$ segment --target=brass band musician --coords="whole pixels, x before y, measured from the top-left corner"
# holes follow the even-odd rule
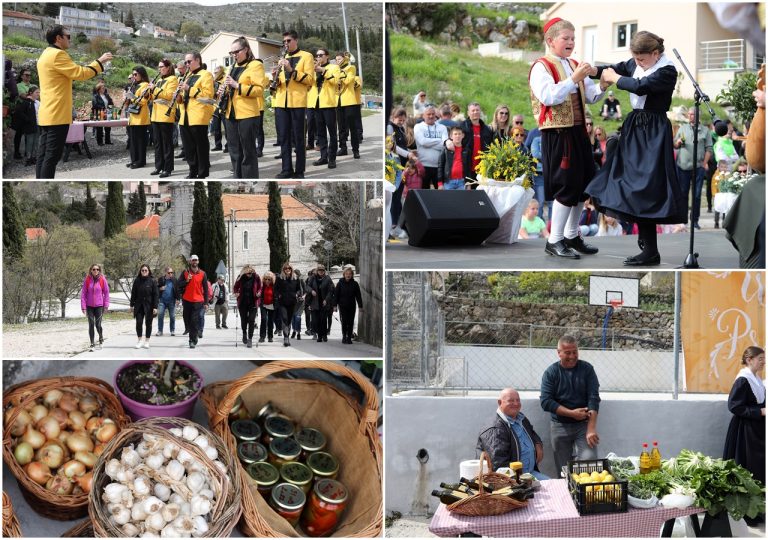
[[[221,117],[220,112],[217,107],[214,111],[211,123],[211,128],[214,138],[214,151],[220,151],[223,149],[222,144],[222,138],[224,129],[223,124],[223,120]],[[223,82],[226,75],[226,71],[224,66],[218,66],[214,72],[214,92],[218,97]]]
[[[345,51],[336,54],[336,62],[343,74],[340,93],[338,99],[339,125],[339,144],[340,148],[338,155],[347,155],[347,137],[351,138],[351,144],[354,158],[359,160],[359,135],[355,123],[355,108],[359,109],[354,89],[356,73],[356,69],[350,62],[350,53]]]
[[[327,49],[321,48],[316,51],[316,82],[309,91],[308,106],[314,110],[313,116],[316,129],[316,135],[320,148],[321,155],[319,159],[313,162],[313,166],[327,165],[331,169],[336,168],[336,158],[338,147],[336,120],[337,89],[341,79],[341,72],[338,66],[329,62],[330,56]]]
[[[135,66],[132,71],[133,83],[133,95],[127,94],[130,101],[127,109],[129,120],[127,129],[129,142],[130,162],[125,165],[130,169],[143,168],[146,164],[147,139],[145,135],[150,122],[148,103],[149,99],[148,87],[149,79],[146,69],[142,66]]]
[[[154,159],[155,168],[151,175],[158,175],[162,178],[169,177],[174,169],[174,148],[173,141],[174,123],[176,119],[175,108],[172,100],[179,84],[179,79],[175,76],[173,63],[166,58],[157,63],[161,78],[154,84],[149,85],[150,93],[153,104],[151,116],[155,142]]]
[[[190,71],[185,82],[178,85],[181,90],[178,100],[180,133],[182,137],[189,171],[188,179],[202,179],[209,177],[210,165],[209,153],[210,149],[207,132],[214,108],[214,102],[213,75],[203,68],[201,55],[197,52],[185,54],[185,63]]]

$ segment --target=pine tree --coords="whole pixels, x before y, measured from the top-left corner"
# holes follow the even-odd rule
[[[88,220],[95,221],[99,220],[98,206],[96,201],[91,192],[90,183],[86,183],[86,192],[85,211],[85,215]]]
[[[132,29],[136,30],[134,16],[131,8],[130,7],[124,23],[126,27],[134,28]]]
[[[134,192],[129,195],[129,200],[127,210],[127,214],[131,221],[131,222],[135,222],[143,218],[143,214],[141,210],[141,205],[140,198],[138,192]]]
[[[126,213],[122,193],[122,183],[119,181],[110,181],[108,184],[108,193],[106,205],[105,226],[104,238],[110,238],[124,231],[126,224]]]
[[[191,254],[197,254],[202,264],[206,260],[205,243],[205,238],[209,227],[208,223],[208,204],[206,190],[204,182],[195,182],[193,194],[194,197],[192,218],[193,220],[190,233],[191,237]]]
[[[146,208],[147,204],[145,190],[144,181],[139,182],[138,192],[141,214],[140,219],[146,215]]]
[[[281,271],[282,265],[290,259],[290,255],[285,235],[281,198],[278,183],[270,180],[268,190],[269,197],[268,210],[268,235],[267,239],[270,250],[270,270],[277,274]]]
[[[3,243],[4,253],[6,257],[12,260],[19,260],[23,255],[26,243],[25,231],[21,212],[18,205],[11,182],[3,182]]]
[[[211,280],[213,280],[216,273],[216,268],[220,260],[226,261],[227,257],[227,240],[222,201],[222,187],[220,182],[208,182],[208,224],[204,250],[205,255],[203,267]]]

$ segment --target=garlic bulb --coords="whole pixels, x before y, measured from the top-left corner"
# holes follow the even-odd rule
[[[215,499],[214,498],[214,492],[210,489],[203,489],[198,492],[198,493],[201,497],[205,497],[211,500]]]
[[[172,523],[168,523],[163,529],[160,534],[160,537],[165,538],[177,538],[182,536]]]
[[[208,514],[211,510],[211,502],[209,498],[203,497],[199,495],[193,495],[189,502],[190,502],[190,514],[193,516],[204,515]]]
[[[147,515],[160,512],[165,504],[160,500],[157,497],[151,496],[145,499],[140,503]]]
[[[166,502],[168,501],[171,495],[171,489],[167,485],[158,482],[154,486],[154,495],[158,497],[161,501]]]
[[[217,449],[213,446],[207,446],[204,450],[208,458],[212,460],[212,461],[217,459],[218,457],[218,453]]]
[[[135,474],[134,470],[130,468],[122,467],[118,472],[115,479],[124,484],[128,484],[132,482],[135,478]]]
[[[111,507],[110,512],[110,519],[115,523],[120,526],[124,525],[130,521],[131,517],[131,512],[124,506],[120,504],[116,504]]]
[[[164,456],[160,453],[152,453],[145,457],[145,464],[150,468],[154,470],[158,470],[162,467],[164,462]]]
[[[183,428],[174,427],[172,428],[170,428],[169,431],[170,433],[177,437],[182,437],[183,430],[181,429]]]
[[[171,522],[175,520],[179,516],[181,512],[181,508],[179,504],[171,503],[165,505],[161,511],[162,515],[166,522]]]
[[[214,464],[222,473],[226,474],[227,472],[227,468],[225,464],[220,461],[216,460],[215,462],[214,460]]]
[[[192,533],[192,537],[200,537],[204,535],[208,532],[209,528],[208,524],[206,520],[203,516],[197,516],[193,518],[194,525],[194,529]]]
[[[128,489],[125,485],[118,483],[111,483],[104,487],[104,493],[103,498],[106,502],[111,503],[117,503],[121,502],[122,496],[125,491],[128,491]]]
[[[162,451],[163,457],[166,459],[171,459],[175,458],[176,454],[178,454],[178,447],[172,444],[167,444],[163,446]]]
[[[185,473],[185,469],[183,465],[179,461],[175,460],[170,460],[165,468],[166,473],[173,479],[177,481],[181,480]]]
[[[141,457],[136,450],[135,451],[132,445],[127,447],[123,448],[120,462],[127,467],[135,468],[139,463],[141,461]]]
[[[151,490],[151,484],[150,479],[146,476],[142,475],[137,477],[133,481],[133,491],[135,495],[140,497],[145,495],[149,495]]]
[[[116,479],[119,472],[123,467],[120,461],[114,458],[112,458],[106,463],[105,468],[105,472],[111,479]]]
[[[142,503],[132,504],[131,511],[131,520],[134,522],[140,522],[146,519],[147,514],[144,510]]]
[[[125,537],[137,537],[140,531],[136,526],[129,522],[123,525],[121,529],[122,532]]]
[[[183,438],[189,441],[193,441],[197,438],[199,434],[199,430],[193,426],[184,426],[182,430],[182,434]]]
[[[186,485],[190,489],[192,493],[198,493],[202,489],[205,482],[205,478],[202,473],[196,471],[188,473],[186,480]]]
[[[139,536],[142,538],[156,538],[159,536],[153,531],[146,531]]]
[[[171,504],[180,504],[186,501],[185,500],[179,493],[173,492],[170,497],[168,502]]]
[[[163,516],[161,512],[157,512],[149,515],[148,516],[145,521],[145,528],[151,530],[160,531],[165,527],[166,521]]]
[[[147,457],[151,452],[151,447],[150,443],[146,441],[142,441],[137,445],[136,450],[140,457],[143,458]]]
[[[186,450],[182,448],[183,449],[180,449],[176,457],[176,460],[185,465],[190,462],[194,459],[191,453]]]
[[[172,522],[173,527],[178,531],[180,535],[189,537],[194,532],[195,528],[195,524],[193,519],[189,516],[181,516]]]
[[[209,444],[208,438],[204,435],[199,435],[201,436],[196,437],[193,442],[198,446],[203,449],[208,448]]]

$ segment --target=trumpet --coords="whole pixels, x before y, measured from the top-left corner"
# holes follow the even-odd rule
[[[279,78],[280,74],[284,71],[282,65],[271,81],[269,89],[270,93],[276,92],[277,87],[279,83]],[[288,54],[288,49],[286,44],[281,49],[280,57],[284,59]]]
[[[173,95],[171,100],[171,104],[165,114],[167,116],[171,116],[171,112],[176,109],[178,109],[178,105],[177,100],[179,96],[181,91],[181,87],[187,80],[191,73],[191,69],[187,68],[187,72],[185,74],[179,82],[179,85]]]

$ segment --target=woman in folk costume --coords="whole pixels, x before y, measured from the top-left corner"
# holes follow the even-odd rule
[[[647,266],[660,264],[660,256],[657,246],[656,223],[682,223],[686,221],[686,195],[680,189],[676,174],[672,143],[672,128],[667,116],[677,79],[677,71],[673,63],[664,53],[663,39],[648,31],[639,31],[633,37],[630,44],[632,59],[607,67],[598,68],[602,84],[616,84],[618,88],[629,91],[633,110],[627,117],[621,129],[621,136],[615,152],[609,154],[604,165],[587,188],[587,192],[601,212],[621,220],[638,224],[640,253],[625,259],[624,266]]]
[[[568,58],[574,50],[574,26],[569,22],[555,17],[544,25],[544,36],[549,52],[534,63],[529,74],[530,94],[533,112],[542,134],[543,173],[546,200],[554,200],[552,208],[551,232],[545,247],[546,253],[565,258],[578,259],[580,254],[595,254],[598,249],[585,243],[579,235],[579,221],[586,196],[584,190],[594,175],[595,167],[591,145],[585,126],[586,103],[595,103],[602,97],[603,89],[587,77],[597,74],[597,69],[586,63],[579,63]]]

